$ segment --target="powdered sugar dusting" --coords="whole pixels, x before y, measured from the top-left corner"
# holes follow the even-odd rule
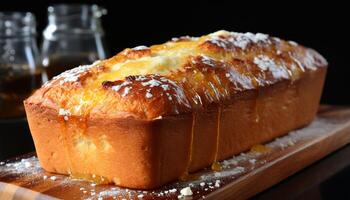
[[[165,83],[166,83],[170,86],[171,85],[175,92],[172,94],[166,93],[167,96],[170,97],[169,100],[172,100],[172,97],[170,96],[175,96],[178,103],[186,106],[187,107],[191,107],[185,95],[182,87],[181,87],[175,82],[165,77],[161,77],[160,80]],[[165,89],[164,91],[166,91]],[[164,90],[164,87],[163,88]]]
[[[111,89],[117,92],[123,87],[131,84],[131,82],[127,81],[125,81],[121,84],[112,86]]]
[[[144,86],[147,86],[152,88],[153,87],[159,86],[163,83],[159,81],[154,79],[152,79],[146,82],[144,82],[140,83]]]
[[[161,85],[162,89],[165,91],[169,90],[169,85],[163,85],[165,84]]]
[[[225,72],[225,77],[228,78],[230,82],[231,82],[235,85],[237,89],[253,89],[254,87],[254,86],[250,77],[246,76],[245,75],[240,73],[233,68],[231,68],[226,74]]]
[[[299,45],[294,41],[288,41],[288,43],[294,46],[295,46]]]
[[[267,70],[271,72],[274,78],[278,79],[281,78],[287,79],[289,78],[289,74],[285,67],[278,64],[272,59],[265,55],[260,55],[256,57],[255,57],[253,61],[258,67],[265,71],[267,71]]]
[[[215,63],[214,62],[215,60],[207,56],[203,55],[201,55],[201,59],[203,63],[209,66],[214,67],[215,67]]]
[[[264,43],[268,43],[269,41],[269,36],[266,34],[259,33],[255,34],[249,32],[245,33],[230,32],[224,31],[219,31],[209,35],[210,37],[208,41],[216,45],[225,49],[227,49],[232,45],[239,48],[243,49],[243,50],[247,48],[247,46],[251,43],[260,43],[258,42]]]
[[[146,50],[151,49],[149,47],[142,45],[132,48],[132,50]]]
[[[305,68],[312,70],[316,70],[317,68],[316,63],[318,62],[315,59],[314,54],[312,54],[312,51],[314,50],[308,50],[305,52],[305,56],[303,58],[303,63],[305,64]],[[324,60],[321,62],[328,63],[322,58],[319,58]]]
[[[69,110],[66,110],[62,108],[59,108],[58,114],[60,115],[58,116],[63,116],[66,121],[70,118],[68,117],[72,115],[71,114]]]
[[[174,100],[173,99],[174,96],[175,98],[179,104],[184,105],[188,107],[190,107],[190,105],[186,97],[182,88],[175,82],[163,76],[153,75],[145,76],[139,75],[141,76],[136,76],[135,80],[141,83],[141,84],[146,90],[145,97],[148,99],[153,97],[154,95],[151,91],[153,90],[151,89],[157,87],[162,89],[162,93],[160,94],[165,94],[168,98],[169,102],[170,101]],[[170,90],[174,90],[171,93]]]
[[[151,92],[146,92],[146,93],[145,97],[148,98],[152,98],[153,96]]]
[[[123,94],[120,96],[124,97],[128,95],[132,88],[133,87],[125,87],[124,90]]]
[[[119,80],[114,82],[108,81],[103,82],[103,86],[107,88],[109,87],[114,91],[120,93],[122,97],[127,97],[130,93],[134,92],[139,95],[139,94],[143,94],[146,99],[156,98],[165,96],[168,101],[175,101],[179,104],[190,108],[190,105],[184,92],[182,87],[175,82],[166,77],[155,74],[149,75],[141,75],[129,76],[124,79],[126,80]],[[177,105],[175,105],[174,111],[178,113]]]
[[[182,37],[175,37],[170,40],[173,42],[177,42],[183,40],[190,40],[191,41],[198,40],[198,37],[184,36],[180,36]]]

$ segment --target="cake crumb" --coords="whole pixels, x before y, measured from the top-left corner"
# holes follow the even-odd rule
[[[67,117],[71,116],[71,113],[69,111],[62,108],[60,108],[59,111],[59,116],[63,116],[63,117],[65,121],[68,121],[69,118]]]
[[[288,143],[289,146],[293,146],[294,145],[294,141],[293,140],[289,140]]]
[[[136,197],[141,198],[145,197],[144,196],[143,194],[140,194]]]
[[[57,180],[57,177],[55,176],[53,176],[49,178],[52,180],[55,181]]]
[[[145,96],[147,98],[152,98],[153,97],[152,93],[148,92],[147,92]]]
[[[256,163],[256,159],[251,159],[248,161],[252,164],[255,164]]]
[[[220,187],[220,183],[221,181],[220,180],[216,180],[215,185],[215,187]]]
[[[170,193],[174,193],[177,192],[177,189],[174,188],[174,189],[169,190]]]
[[[44,181],[45,180],[49,177],[45,175],[43,177]]]
[[[187,196],[192,196],[193,194],[193,193],[190,187],[186,187],[182,189],[181,189],[180,193],[182,194],[180,195]]]
[[[59,115],[62,116],[70,116],[71,114],[69,111],[62,108],[59,108]]]

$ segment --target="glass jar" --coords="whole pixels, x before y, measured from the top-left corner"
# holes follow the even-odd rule
[[[104,32],[101,23],[101,16],[106,15],[106,10],[96,5],[71,5],[61,4],[48,7],[48,24],[43,33],[42,54],[42,63],[50,79],[54,76],[68,69],[84,64],[89,64],[99,59],[106,59],[106,51],[104,43]]]
[[[36,40],[36,23],[34,15],[30,13],[12,12],[0,12],[0,119],[20,118],[25,116],[23,104],[23,100],[29,96],[32,92],[42,84],[42,69],[40,66],[40,60]]]
[[[26,121],[23,104],[23,100],[29,96],[32,92],[42,84],[44,74],[40,65],[40,60],[36,40],[36,26],[35,17],[31,13],[9,12],[0,12],[0,131],[0,160],[23,153],[33,151],[34,147],[29,131],[28,125]]]

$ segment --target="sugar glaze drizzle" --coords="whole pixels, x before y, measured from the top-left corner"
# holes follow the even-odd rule
[[[185,170],[183,174],[180,178],[180,179],[184,181],[189,179],[190,177],[189,173],[191,164],[192,164],[193,158],[193,152],[194,138],[195,134],[196,118],[196,112],[193,112],[192,115],[192,120],[190,136],[190,141],[189,150],[188,161]]]
[[[220,171],[221,169],[221,167],[219,163],[218,162],[219,157],[218,159],[220,141],[221,134],[219,133],[221,132],[220,127],[221,127],[222,109],[223,109],[222,106],[218,106],[217,124],[216,139],[216,146],[215,151],[214,158],[212,166],[211,165],[212,170],[216,171]]]

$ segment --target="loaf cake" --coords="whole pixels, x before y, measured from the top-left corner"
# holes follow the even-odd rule
[[[250,149],[253,145],[262,144],[295,129],[305,126],[313,120],[317,111],[327,68],[327,61],[314,50],[302,46],[292,41],[286,41],[260,33],[240,33],[224,31],[220,31],[201,37],[187,37],[174,38],[166,43],[149,47],[141,46],[126,49],[109,59],[95,62],[91,65],[77,67],[58,75],[39,89],[24,102],[27,116],[39,160],[43,168],[49,172],[65,174],[102,183],[113,183],[119,186],[141,189],[150,189],[178,179],[226,158]]]

